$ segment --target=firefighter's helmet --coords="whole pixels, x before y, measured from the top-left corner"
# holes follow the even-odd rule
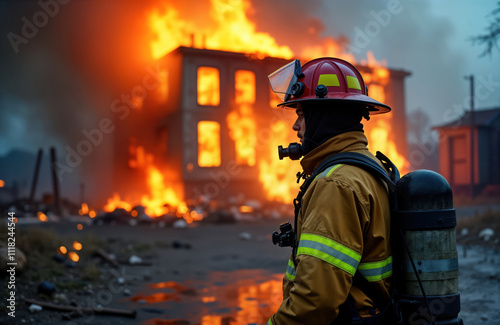
[[[353,105],[366,108],[372,114],[377,114],[389,112],[392,109],[388,106],[368,97],[366,86],[360,73],[352,64],[343,60],[336,58],[319,58],[310,61],[301,67],[300,61],[296,60],[286,65],[269,75],[269,79],[273,92],[277,94],[283,102],[277,105],[290,108],[297,108],[298,104],[303,104],[307,102],[338,101],[343,105]]]

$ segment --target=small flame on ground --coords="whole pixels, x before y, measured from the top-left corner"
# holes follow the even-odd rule
[[[73,261],[74,262],[78,262],[80,258],[79,259],[79,255],[75,252],[69,252],[68,255],[69,259]]]
[[[58,248],[58,252],[63,255],[65,255],[67,252],[67,248],[65,246],[61,246]]]
[[[245,206],[240,206],[239,208],[239,212],[242,213],[250,213],[254,211],[253,207],[244,205]]]
[[[42,212],[39,211],[37,214],[38,219],[42,222],[47,222],[48,220],[47,216]]]
[[[0,188],[4,187],[5,185],[5,181],[0,179]]]
[[[83,245],[77,241],[74,241],[73,246],[74,249],[78,251],[82,249],[83,247]]]
[[[120,208],[124,209],[127,211],[131,211],[132,207],[130,203],[121,200],[120,196],[118,193],[114,193],[112,198],[108,198],[107,204],[103,207],[104,211],[109,212],[113,212],[115,209]]]
[[[77,227],[78,230],[82,230],[83,229],[83,225],[82,224],[78,224]]]
[[[82,203],[81,207],[78,212],[79,212],[79,215],[85,215],[89,213],[89,208],[87,203]]]

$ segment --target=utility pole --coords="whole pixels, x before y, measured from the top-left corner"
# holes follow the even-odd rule
[[[470,170],[471,192],[473,198],[475,195],[475,135],[474,137],[475,131],[474,106],[474,75],[465,76],[465,79],[470,81]]]

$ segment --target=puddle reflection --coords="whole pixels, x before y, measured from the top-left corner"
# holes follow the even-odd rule
[[[148,320],[141,325],[228,325],[265,324],[269,318],[280,306],[282,299],[282,280],[283,274],[274,274],[261,270],[240,270],[232,272],[212,272],[206,281],[191,280],[181,284],[172,281],[153,284],[149,285],[144,294],[138,294],[130,299],[134,302],[146,302],[151,307],[163,309],[164,313],[162,317]]]

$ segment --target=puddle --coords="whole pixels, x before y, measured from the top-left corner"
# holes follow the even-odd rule
[[[206,281],[191,280],[181,284],[173,281],[150,284],[141,292],[129,299],[133,302],[138,303],[136,307],[146,313],[156,314],[156,317],[140,323],[144,325],[231,325],[265,324],[269,318],[279,307],[282,301],[282,280],[283,274],[273,274],[263,270],[239,270],[232,272],[213,272],[208,276]]]

